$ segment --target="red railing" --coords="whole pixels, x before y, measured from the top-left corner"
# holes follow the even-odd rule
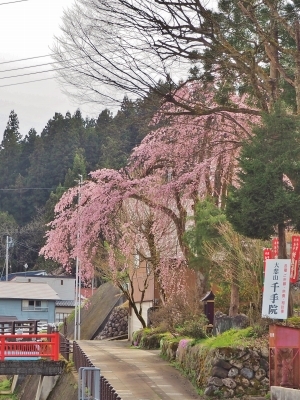
[[[50,334],[10,334],[0,335],[0,361],[3,361],[8,358],[28,358],[32,357],[43,358],[47,358],[54,361],[59,361],[60,339],[58,331]]]

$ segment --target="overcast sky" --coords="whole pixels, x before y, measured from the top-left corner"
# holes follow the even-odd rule
[[[64,10],[72,6],[75,0],[0,0],[0,139],[1,139],[8,120],[10,111],[14,110],[18,115],[21,133],[24,137],[33,126],[39,135],[49,119],[53,117],[55,112],[61,112],[64,116],[68,110],[73,114],[76,109],[80,108],[84,116],[96,117],[104,107],[99,106],[98,111],[92,106],[76,104],[61,92],[55,79],[36,81],[54,76],[54,72],[36,73],[52,69],[51,64],[37,67],[32,66],[54,62],[49,56],[54,35],[59,35],[59,27]],[[27,58],[33,58],[26,61],[11,62]],[[29,65],[31,69],[18,69]],[[24,84],[20,82],[35,81],[35,82]],[[23,75],[29,73],[35,73],[32,75]],[[23,76],[15,77],[22,74]]]

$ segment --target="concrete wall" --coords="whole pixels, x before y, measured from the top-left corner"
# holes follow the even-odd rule
[[[132,333],[142,328],[142,326],[140,322],[133,311],[134,310],[131,310],[131,314],[128,318],[128,336],[129,340],[132,340]],[[152,307],[154,302],[150,301],[144,301],[142,305],[142,315],[147,324],[147,313],[148,309]],[[139,308],[139,303],[137,303],[137,308]]]
[[[78,400],[78,378],[75,373],[69,372],[70,373],[63,372],[62,374],[56,377],[47,377],[44,383],[40,397],[40,400]],[[34,400],[37,394],[40,377],[37,375],[31,375],[33,376],[28,376],[20,382],[16,389],[18,396],[19,400]],[[50,389],[52,385],[52,389]]]
[[[50,323],[55,323],[55,300],[48,300],[47,303],[48,311],[22,311],[22,300],[18,299],[0,299],[0,316],[16,316],[20,320],[36,319],[37,320],[47,321]]]
[[[274,386],[272,386],[271,389],[271,400],[299,400],[300,398],[300,390],[293,389],[280,387]]]

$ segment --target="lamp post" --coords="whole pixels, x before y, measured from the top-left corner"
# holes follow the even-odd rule
[[[28,265],[26,262],[24,265],[25,272],[25,276],[26,278],[27,267],[28,269]]]

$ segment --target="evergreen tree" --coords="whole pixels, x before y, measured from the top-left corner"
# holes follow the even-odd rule
[[[14,183],[19,171],[18,170],[19,158],[21,150],[21,135],[19,131],[19,121],[16,113],[12,110],[9,116],[9,119],[5,130],[3,135],[3,139],[1,143],[0,162],[0,188],[8,187]]]
[[[195,208],[194,220],[195,224],[194,227],[188,230],[185,235],[186,240],[192,251],[191,254],[190,265],[194,268],[201,269],[202,274],[208,275],[208,270],[211,265],[211,261],[207,256],[205,249],[205,243],[210,242],[215,242],[221,239],[218,229],[219,226],[226,221],[226,217],[223,211],[216,206],[210,198],[205,199],[205,200],[198,202]]]
[[[21,150],[19,166],[19,170],[23,175],[23,176],[27,175],[28,171],[27,171],[30,166],[30,157],[33,152],[34,152],[36,139],[37,140],[38,140],[38,136],[36,130],[33,128],[31,128],[28,133],[22,141],[21,144]]]
[[[299,117],[288,115],[278,103],[271,114],[263,114],[262,125],[255,127],[253,137],[243,145],[239,161],[241,169],[238,184],[232,189],[227,202],[226,213],[229,220],[238,232],[252,238],[268,239],[273,235],[279,235],[279,258],[286,258],[285,231],[286,227],[300,227],[300,124]]]
[[[6,212],[1,212],[0,210],[0,255],[1,265],[5,265],[6,251],[7,240],[7,236],[9,236],[9,238],[14,237],[18,227],[16,222],[12,216]],[[9,251],[11,248],[11,239],[9,239],[10,246],[9,247]],[[11,264],[11,260],[9,260],[10,265]],[[2,273],[3,275],[3,270]]]
[[[68,170],[65,178],[64,185],[65,191],[69,188],[77,185],[77,183],[79,175],[81,175],[83,180],[87,179],[86,167],[86,163],[85,158],[84,158],[82,149],[78,149],[74,157],[73,165],[72,170],[70,167]]]

